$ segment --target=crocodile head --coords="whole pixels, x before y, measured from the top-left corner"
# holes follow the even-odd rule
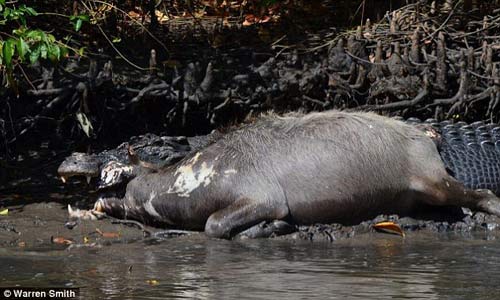
[[[105,189],[125,183],[125,184],[136,176],[157,171],[152,167],[146,168],[141,164],[132,162],[128,163],[123,163],[115,160],[105,161],[97,155],[92,155],[76,152],[64,160],[58,168],[58,173],[64,183],[68,181],[71,177],[82,177],[86,178],[88,184],[95,177],[99,177],[97,189]]]
[[[66,182],[70,177],[79,176],[86,177],[88,183],[94,177],[98,177],[100,173],[100,168],[102,161],[95,155],[91,155],[79,152],[75,152],[64,160],[58,168],[58,171],[57,171],[63,182]]]
[[[66,158],[61,164],[58,169],[58,174],[65,183],[70,177],[86,177],[89,184],[92,178],[97,178],[95,188],[106,193],[112,193],[118,195],[122,195],[128,182],[138,176],[157,171],[163,167],[170,165],[180,160],[184,157],[191,151],[201,149],[221,136],[220,132],[215,132],[205,136],[199,136],[186,138],[181,136],[178,137],[158,136],[151,134],[131,138],[131,140],[120,145],[114,149],[106,150],[96,154],[88,154],[76,152]]]

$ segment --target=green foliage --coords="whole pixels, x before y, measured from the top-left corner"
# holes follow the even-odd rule
[[[13,78],[13,70],[17,63],[28,63],[33,64],[41,59],[50,61],[55,64],[68,55],[68,48],[51,34],[39,29],[29,29],[28,24],[29,18],[39,15],[34,9],[23,4],[15,6],[15,3],[6,2],[6,0],[0,0],[0,25],[9,25],[5,28],[16,28],[9,32],[0,32],[0,68],[5,70],[5,74],[11,87],[16,85]],[[71,16],[69,21],[73,24],[75,31],[80,31],[83,22],[89,22],[89,17],[85,15]]]
[[[48,59],[54,63],[59,61],[68,54],[68,49],[62,45],[58,43],[53,35],[37,29],[31,30],[22,27],[13,31],[13,35],[5,40],[0,42],[0,47],[2,50],[0,56],[0,64],[5,66],[7,70],[12,70],[14,60],[17,60],[22,63],[26,61],[26,57],[28,56],[30,64],[36,63],[39,59]]]
[[[0,12],[2,12],[2,16],[3,18],[0,22],[1,25],[5,25],[8,21],[18,20],[20,21],[22,25],[26,26],[26,16],[36,16],[37,12],[32,8],[28,7],[24,4],[20,5],[18,8],[14,8],[6,7],[5,4],[5,0],[1,0],[3,1],[0,1]]]
[[[83,22],[89,22],[90,20],[89,16],[87,15],[78,15],[76,16],[70,16],[70,22],[73,24],[74,30],[78,32],[81,28],[83,24]]]

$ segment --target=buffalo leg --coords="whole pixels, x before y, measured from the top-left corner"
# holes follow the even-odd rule
[[[102,198],[97,201],[94,205],[94,206],[93,210],[101,213],[105,213],[112,216],[116,218],[122,218],[122,219],[126,217],[126,213],[124,205],[124,200],[119,198],[111,197],[109,198]]]
[[[463,184],[449,176],[445,176],[442,181],[436,183],[432,183],[428,181],[420,180],[414,182],[417,191],[423,194],[422,200],[427,204],[436,205],[449,205],[467,207],[474,210],[478,210],[499,216],[500,216],[500,199],[492,191],[483,189],[473,190],[465,188]]]
[[[281,220],[275,220],[271,222],[262,221],[258,224],[251,227],[239,233],[237,236],[243,238],[266,238],[272,236],[273,234],[278,236],[288,234],[297,231],[297,227],[286,222]]]
[[[264,203],[243,197],[227,207],[212,214],[208,219],[205,226],[205,232],[208,236],[220,238],[230,238],[238,233],[263,221],[266,221],[285,218],[288,214],[288,209],[285,204],[284,207],[274,207],[269,205],[269,203]]]

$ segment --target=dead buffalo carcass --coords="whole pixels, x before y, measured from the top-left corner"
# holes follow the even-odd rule
[[[383,213],[406,214],[423,205],[448,205],[468,207],[500,216],[500,200],[490,190],[469,190],[448,174],[438,152],[436,144],[425,132],[403,122],[371,113],[350,113],[335,111],[285,116],[267,115],[252,123],[235,130],[202,149],[189,155],[174,165],[168,166],[156,173],[140,176],[129,182],[124,199],[106,198],[98,200],[94,209],[118,217],[138,220],[145,223],[192,230],[203,230],[211,237],[228,238],[263,221],[281,220],[294,224],[329,223],[355,223]]]

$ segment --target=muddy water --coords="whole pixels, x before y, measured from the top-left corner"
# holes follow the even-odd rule
[[[500,295],[500,239],[478,235],[464,238],[446,234],[425,234],[416,232],[409,234],[404,240],[396,236],[375,233],[333,243],[311,243],[303,241],[255,240],[224,241],[207,239],[202,235],[174,238],[161,241],[141,240],[108,244],[98,248],[74,248],[70,250],[52,247],[41,247],[21,250],[7,247],[0,250],[0,281],[2,286],[16,285],[29,286],[63,286],[80,287],[83,298],[134,299],[194,298],[199,299],[329,299],[417,299],[498,299]]]

